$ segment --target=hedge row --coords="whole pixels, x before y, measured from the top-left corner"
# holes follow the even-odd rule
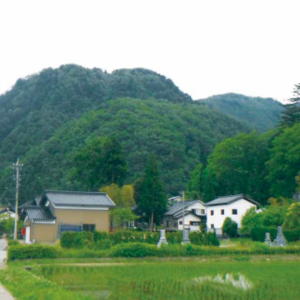
[[[122,243],[128,243],[137,242],[141,243],[156,244],[159,240],[159,232],[148,232],[126,231],[119,231],[114,233],[100,232],[65,232],[61,238],[60,243],[63,248],[70,248],[79,249],[84,248],[103,249],[107,249],[115,245]],[[211,245],[218,246],[219,242],[215,234],[211,233],[191,232],[190,237],[191,243],[198,245]],[[172,232],[166,234],[167,239],[170,244],[174,244],[181,243],[182,239],[182,232]]]
[[[271,227],[256,227],[251,230],[251,236],[252,240],[257,241],[263,242],[265,239],[265,233],[268,232],[270,233],[271,237],[272,241],[273,240],[276,238],[277,232],[277,228]],[[293,230],[295,231],[289,230],[291,231],[285,231],[283,232],[288,242],[291,242],[300,240],[300,230]]]
[[[161,257],[184,256],[194,256],[229,255],[242,255],[271,254],[300,254],[300,246],[276,247],[270,247],[260,243],[256,243],[248,248],[225,248],[206,246],[199,246],[190,244],[186,245],[175,244],[163,246],[159,248],[152,244],[144,243],[122,243],[106,250],[80,249],[63,249],[55,246],[37,245],[22,245],[9,247],[8,256],[9,260],[24,259],[47,258],[90,258],[113,257],[139,257],[154,256]]]

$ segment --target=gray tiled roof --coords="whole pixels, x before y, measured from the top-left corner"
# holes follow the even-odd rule
[[[24,210],[29,220],[34,222],[37,221],[54,221],[55,219],[55,218],[48,209],[36,206],[29,206],[25,208],[24,209]]]
[[[57,207],[61,206],[80,207],[114,207],[115,204],[109,197],[106,193],[96,192],[92,192],[60,191],[45,191],[45,196],[53,205]]]
[[[190,206],[194,204],[199,203],[203,204],[203,202],[199,200],[195,200],[191,201],[178,202],[171,206],[167,212],[166,211],[165,215],[170,216],[175,216],[181,213],[182,216],[183,206],[185,210],[186,209]]]
[[[259,205],[259,203],[258,203],[252,199],[242,194],[237,194],[235,195],[231,195],[219,197],[209,202],[205,203],[205,206],[207,206],[224,205],[232,203],[238,200],[243,199],[247,200],[250,202],[251,202],[256,205]]]

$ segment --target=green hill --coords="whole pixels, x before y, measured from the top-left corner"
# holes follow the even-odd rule
[[[81,186],[75,186],[69,179],[68,175],[72,165],[72,157],[75,152],[82,147],[88,139],[98,136],[114,136],[119,140],[126,154],[129,170],[128,183],[133,182],[143,171],[147,158],[150,153],[156,154],[159,161],[162,178],[168,193],[176,193],[182,189],[187,181],[190,172],[199,160],[204,161],[215,145],[226,137],[231,136],[242,131],[247,131],[247,127],[223,115],[191,102],[183,103],[172,103],[166,100],[157,101],[156,99],[137,99],[121,98],[101,103],[98,110],[92,110],[76,120],[72,120],[62,126],[48,139],[24,152],[22,159],[24,163],[22,185],[23,202],[29,199],[45,188],[58,189],[81,189]],[[9,167],[2,171],[0,186],[10,187],[6,197],[11,199],[13,190],[12,171]]]
[[[47,69],[35,75],[17,81],[13,89],[0,97],[0,169],[28,151],[34,146],[48,139],[57,129],[70,120],[78,118],[84,113],[90,110],[97,109],[105,100],[121,97],[132,97],[142,99],[148,98],[165,99],[169,101],[179,103],[192,101],[191,97],[182,92],[168,79],[154,72],[145,69],[119,70],[115,71],[110,74],[98,69],[88,69],[75,65],[66,65],[56,69]]]
[[[236,119],[237,120],[244,123],[251,128],[255,129],[261,132],[266,131],[275,127],[278,123],[282,112],[284,107],[281,103],[271,98],[250,97],[238,94],[229,93],[227,94],[219,95],[210,97],[205,99],[200,99],[198,103],[204,103],[209,107]]]

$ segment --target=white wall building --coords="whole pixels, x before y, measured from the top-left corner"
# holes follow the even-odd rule
[[[240,228],[242,219],[245,214],[249,209],[253,207],[257,208],[259,204],[257,202],[242,194],[234,195],[220,197],[215,199],[205,204],[206,208],[207,222],[207,230],[211,231],[215,230],[218,235],[222,235],[222,228],[225,218],[229,217],[238,224],[238,228]]]
[[[206,217],[205,207],[202,201],[198,200],[192,201],[186,201],[178,202],[172,205],[166,213],[164,219],[164,224],[167,230],[183,230],[183,228],[188,228],[192,231],[200,230],[201,223],[205,223]]]

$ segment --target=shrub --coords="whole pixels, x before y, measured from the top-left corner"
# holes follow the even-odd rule
[[[16,240],[8,239],[8,246],[13,246],[20,245],[20,243]]]
[[[287,241],[292,242],[300,240],[300,230],[284,230],[284,234],[287,240]]]
[[[109,233],[107,232],[103,232],[95,231],[93,234],[93,238],[95,242],[102,241],[100,240],[105,240],[109,239]]]
[[[107,249],[111,248],[112,244],[111,240],[109,239],[102,239],[104,240],[100,240],[96,241],[93,247],[95,249]]]
[[[238,233],[238,226],[236,222],[231,219],[232,218],[227,217],[224,221],[222,228],[222,230],[223,234],[224,234],[231,238],[236,237],[237,237]]]
[[[15,245],[17,246],[13,246],[9,247],[8,252],[8,258],[9,260],[22,259],[45,258],[55,258],[59,256],[59,252],[58,249],[52,246],[40,245]]]
[[[277,229],[273,227],[259,226],[252,228],[250,235],[252,240],[257,241],[263,242],[265,239],[265,233],[268,232],[270,233],[272,241],[276,236],[277,232]]]
[[[178,231],[176,232],[168,232],[167,231],[166,236],[168,243],[173,244],[180,244],[182,241],[182,232]]]
[[[60,243],[63,248],[76,248],[91,247],[93,243],[94,239],[94,236],[92,232],[64,232],[60,240]]]
[[[159,250],[156,246],[144,243],[124,243],[126,244],[121,244],[114,247],[111,252],[111,256],[116,257],[139,257],[154,256],[158,254]]]
[[[215,246],[219,246],[219,239],[218,241],[216,234],[213,232],[209,232],[207,233],[197,232],[194,231],[190,233],[190,240],[192,244],[199,245]]]

